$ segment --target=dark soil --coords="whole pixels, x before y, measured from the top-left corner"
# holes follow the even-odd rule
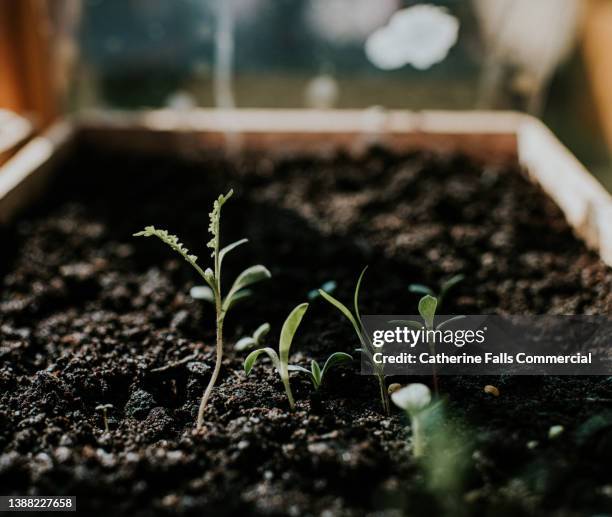
[[[291,376],[298,409],[290,414],[279,378],[264,359],[247,379],[232,344],[266,320],[273,326],[268,342],[274,347],[283,319],[312,289],[331,279],[339,284],[334,296],[349,301],[360,268],[370,265],[362,290],[362,313],[413,314],[419,297],[407,291],[411,281],[435,285],[458,272],[467,276],[446,301],[445,313],[560,314],[609,314],[612,308],[612,271],[574,237],[559,210],[514,167],[481,167],[460,156],[392,155],[378,149],[359,159],[340,154],[330,159],[250,157],[230,162],[204,155],[171,159],[101,154],[82,147],[62,169],[44,202],[3,234],[1,260],[0,335],[0,491],[4,494],[77,495],[79,510],[106,515],[149,515],[181,512],[196,515],[564,515],[612,513],[612,378],[472,377],[441,379],[441,388],[448,401],[446,419],[438,423],[429,458],[417,464],[412,458],[406,421],[399,413],[382,416],[375,379],[359,375],[358,360],[327,377],[319,397],[314,397],[306,376]],[[224,277],[230,281],[243,267],[262,262],[272,271],[273,279],[255,287],[256,295],[235,308],[226,321],[226,356],[201,435],[193,432],[197,404],[214,365],[214,314],[211,306],[189,299],[189,288],[200,282],[192,269],[158,240],[130,237],[148,223],[172,230],[206,265],[207,217],[213,198],[232,187],[236,196],[225,206],[221,232],[225,243],[247,236],[251,242],[227,258]],[[351,352],[357,345],[349,324],[320,298],[312,302],[294,342],[292,361],[303,365],[339,350]],[[98,404],[112,404],[106,434]],[[564,425],[564,432],[554,440],[547,436],[551,425]],[[483,393],[485,383],[499,387],[499,398]]]

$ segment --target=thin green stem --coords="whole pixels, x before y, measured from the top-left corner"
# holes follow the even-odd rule
[[[282,381],[288,398],[289,404],[291,411],[295,411],[295,403],[290,386],[288,372],[285,372],[285,375],[281,375]]]
[[[219,374],[222,362],[223,342],[222,336],[223,328],[223,318],[220,318],[217,322],[216,347],[216,360],[215,367],[210,380],[204,392],[200,405],[197,418],[197,429],[201,429],[204,421],[204,413],[209,399]],[[219,306],[219,302],[215,305]]]
[[[414,458],[418,458],[422,457],[425,451],[425,443],[421,423],[418,415],[411,417],[412,436],[413,454]]]
[[[378,377],[381,399],[382,404],[383,408],[384,415],[390,415],[390,407],[388,391],[387,390],[384,375],[377,374],[377,379]]]

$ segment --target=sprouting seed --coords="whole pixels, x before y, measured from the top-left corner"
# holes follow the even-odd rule
[[[292,411],[295,409],[295,403],[290,385],[288,364],[290,348],[296,332],[308,307],[308,303],[302,303],[293,309],[285,321],[281,330],[278,353],[270,347],[261,348],[253,351],[247,357],[244,362],[244,369],[247,375],[249,375],[257,359],[262,353],[266,353],[271,360],[281,379]]]
[[[334,366],[343,362],[352,361],[353,357],[348,354],[343,352],[335,352],[328,357],[322,368],[316,360],[311,360],[311,369],[309,370],[301,366],[295,365],[289,365],[289,371],[297,371],[308,374],[316,391],[318,391],[324,379],[325,374]]]
[[[235,351],[243,351],[262,345],[266,337],[270,330],[270,324],[266,322],[261,325],[255,330],[251,336],[246,336],[239,339],[234,346]]]
[[[153,226],[148,226],[142,231],[133,236],[152,237],[157,237],[179,254],[191,265],[204,280],[208,286],[197,286],[192,289],[191,294],[194,298],[201,299],[214,303],[216,314],[216,361],[212,376],[203,394],[199,407],[196,424],[197,429],[202,429],[205,409],[220,371],[223,352],[223,325],[227,312],[237,302],[251,295],[251,290],[247,288],[253,284],[271,276],[267,268],[262,265],[255,265],[248,268],[238,275],[229,291],[223,296],[221,286],[222,263],[228,253],[249,240],[242,239],[220,248],[220,231],[221,211],[222,207],[233,194],[231,189],[226,195],[220,195],[213,205],[213,209],[209,215],[209,231],[211,238],[207,245],[212,250],[213,268],[202,269],[197,262],[198,257],[190,253],[188,249],[180,242],[177,236],[170,234],[165,230],[158,229]]]
[[[391,400],[400,408],[406,412],[410,420],[413,439],[413,453],[414,457],[420,457],[424,454],[425,448],[425,439],[422,419],[423,411],[430,405],[432,398],[430,389],[426,385],[419,383],[413,383],[397,390],[391,394]]]
[[[105,433],[109,433],[108,416],[108,410],[112,409],[114,406],[111,404],[102,404],[95,407],[96,411],[101,411],[104,425]]]

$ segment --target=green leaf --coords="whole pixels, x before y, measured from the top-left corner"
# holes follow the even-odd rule
[[[195,286],[190,289],[190,296],[195,299],[199,300],[203,300],[214,304],[215,302],[214,292],[210,287],[206,286]]]
[[[322,379],[322,373],[319,365],[317,361],[313,360],[311,362],[311,372],[313,383],[316,389],[320,387]]]
[[[237,351],[243,351],[254,347],[258,345],[257,341],[251,337],[247,336],[248,337],[243,337],[237,341],[235,345],[234,344],[234,349]]]
[[[302,303],[294,308],[285,321],[282,327],[279,344],[279,353],[281,365],[288,365],[289,351],[295,334],[308,307],[308,303]]]
[[[448,319],[440,323],[436,328],[439,330],[450,324],[454,322],[465,318],[467,316],[462,315],[458,315]]]
[[[418,307],[419,314],[423,317],[427,328],[429,329],[433,328],[433,324],[437,306],[437,300],[434,296],[426,295],[420,299]]]
[[[224,310],[226,311],[240,301],[244,300],[252,295],[252,291],[249,289],[243,289],[235,293],[234,293],[230,300],[228,297],[224,303]],[[228,302],[229,299],[229,304]]]
[[[232,304],[232,299],[234,295],[242,289],[250,285],[271,277],[269,270],[264,265],[254,265],[243,271],[235,280],[224,302],[224,309],[228,309]]]
[[[233,190],[230,190],[225,196],[221,194],[213,204],[213,209],[209,215],[209,232],[212,236],[211,240],[207,244],[208,247],[213,249],[212,256],[214,257],[215,250],[218,249],[219,241],[219,228],[220,224],[221,208],[225,203],[233,194]]]
[[[418,322],[413,320],[389,320],[388,323],[396,325],[404,325],[412,328],[417,330],[421,330],[423,327],[423,323]]]
[[[359,293],[363,277],[365,273],[369,266],[365,266],[359,275],[354,294],[354,303],[355,315],[361,326],[361,321],[359,307]]]
[[[262,353],[266,353],[270,358],[274,366],[278,370],[280,370],[280,363],[279,358],[277,354],[272,348],[266,347],[254,351],[250,353],[247,357],[244,362],[244,369],[247,375],[249,375],[257,359]]]
[[[353,326],[355,331],[359,337],[361,342],[361,330],[357,322],[352,314],[348,308],[338,300],[329,294],[324,291],[320,289],[319,294],[326,300],[335,307],[350,321]]]
[[[324,365],[321,374],[322,379],[328,370],[334,366],[343,362],[347,362],[353,360],[352,356],[346,353],[342,352],[335,352],[329,356]]]
[[[312,375],[310,370],[298,365],[288,365],[287,369],[289,370],[287,371],[296,371],[308,374],[310,376]]]
[[[259,326],[254,332],[252,336],[255,341],[259,344],[265,337],[269,332],[271,327],[270,328],[270,324],[266,322]]]
[[[219,255],[219,265],[221,265],[226,254],[233,250],[239,246],[248,242],[248,239],[244,238],[237,241],[226,246],[220,250]]]
[[[197,256],[190,253],[188,249],[181,243],[176,235],[172,235],[166,230],[158,229],[153,226],[147,226],[141,231],[132,235],[136,237],[156,237],[169,246],[175,251],[179,253],[187,262],[191,264],[202,277],[208,282],[208,281],[205,277],[205,273],[197,263]]]
[[[435,296],[435,294],[433,290],[427,286],[423,284],[413,283],[415,284],[410,284],[408,288],[410,292],[417,294]]]

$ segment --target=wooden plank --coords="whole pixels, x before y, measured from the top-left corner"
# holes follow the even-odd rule
[[[586,11],[584,19],[583,40],[582,50],[589,80],[609,150],[612,150],[612,3],[608,0],[587,0],[586,5]]]
[[[89,144],[103,143],[105,147],[146,152],[168,153],[202,149],[255,152],[265,151],[272,154],[314,153],[327,154],[341,148],[358,154],[376,143],[397,151],[426,150],[434,152],[465,153],[477,159],[492,161],[516,160],[516,129],[520,116],[515,113],[491,112],[421,112],[366,110],[259,110],[255,109],[221,110],[198,109],[185,112],[157,110],[140,113],[130,112],[88,112],[79,119],[79,136]]]
[[[567,148],[563,146],[549,129],[537,119],[526,116],[517,130],[519,159],[533,178],[537,181],[562,210],[566,218],[577,234],[593,249],[598,250],[602,258],[607,264],[612,266],[612,197],[602,186],[571,153]]]
[[[58,111],[57,96],[53,74],[51,37],[46,3],[38,0],[0,0],[0,106],[24,115],[34,117],[37,127],[44,128],[56,117]]]
[[[7,224],[12,221],[18,212],[24,209],[36,200],[43,192],[49,177],[63,158],[73,140],[73,125],[68,121],[63,121],[55,124],[42,134],[31,140],[0,168],[0,224]]]

